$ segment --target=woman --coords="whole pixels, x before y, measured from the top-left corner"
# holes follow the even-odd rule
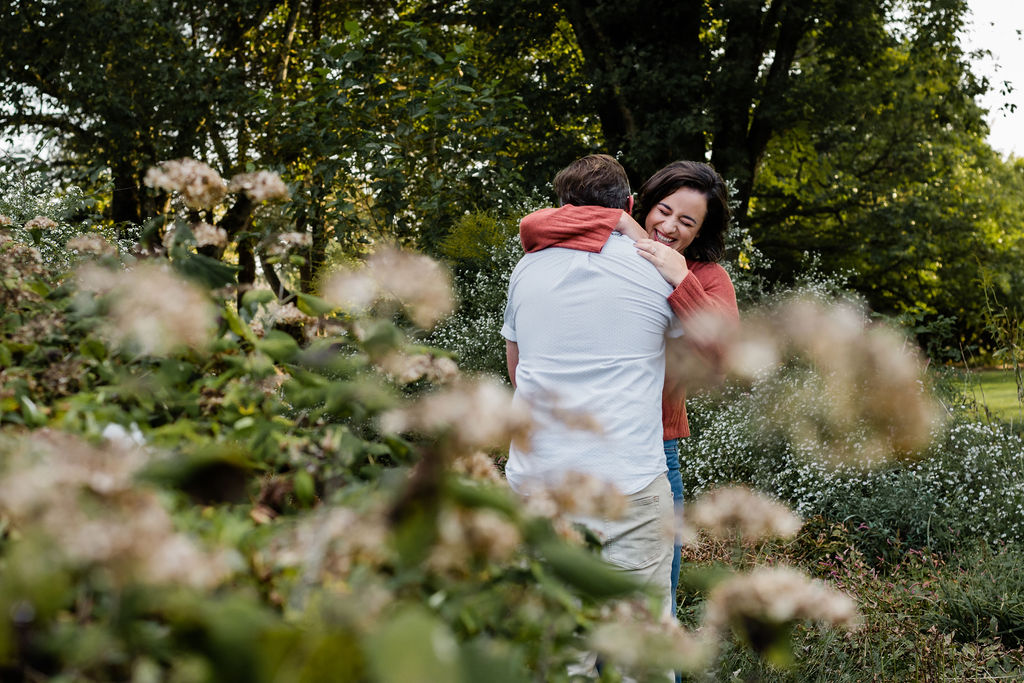
[[[640,189],[632,218],[623,210],[592,206],[566,205],[533,213],[523,219],[520,226],[520,235],[525,251],[530,252],[553,246],[600,252],[613,230],[635,238],[638,253],[653,264],[674,288],[667,301],[683,323],[696,313],[712,311],[734,322],[739,321],[734,287],[726,271],[717,263],[724,254],[724,242],[729,220],[726,185],[720,175],[709,164],[677,160],[652,175]],[[685,404],[685,387],[677,380],[667,378],[662,403],[664,449],[677,513],[681,511],[683,493],[677,439],[689,436]],[[671,594],[676,595],[680,565],[680,546],[677,539],[674,553]]]

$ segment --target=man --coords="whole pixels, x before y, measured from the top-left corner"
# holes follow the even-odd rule
[[[527,496],[533,485],[556,484],[567,472],[584,472],[616,486],[630,500],[626,515],[618,520],[580,519],[604,540],[603,557],[658,592],[665,610],[671,610],[670,577],[672,559],[673,507],[662,443],[661,400],[664,381],[666,333],[678,334],[675,318],[666,300],[673,289],[650,263],[638,255],[630,238],[614,232],[598,253],[554,247],[525,255],[512,274],[502,333],[506,340],[509,374],[516,389],[515,400],[528,402],[537,421],[528,452],[512,445],[505,472],[512,488]],[[574,162],[557,175],[553,184],[562,204],[592,205],[630,210],[632,199],[624,168],[609,155],[590,155]],[[599,429],[580,428],[581,420],[565,416],[588,417]]]

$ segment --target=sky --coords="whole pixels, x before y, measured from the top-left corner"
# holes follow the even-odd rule
[[[1020,0],[968,0],[973,17],[971,25],[965,33],[963,45],[966,50],[985,49],[991,51],[992,55],[974,61],[975,73],[989,78],[990,91],[978,101],[989,111],[987,118],[990,129],[988,141],[993,148],[1005,156],[1012,154],[1024,158],[1024,3]],[[1012,91],[1003,92],[1003,81],[1009,81]],[[1010,105],[1016,105],[1016,112],[1009,111]]]

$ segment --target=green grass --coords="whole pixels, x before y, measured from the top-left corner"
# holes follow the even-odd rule
[[[975,371],[971,373],[970,384],[967,388],[968,395],[973,395],[979,404],[987,406],[992,415],[1006,421],[1020,424],[1024,419],[1024,411],[1018,399],[1016,382],[1012,370],[1002,370],[994,369]]]

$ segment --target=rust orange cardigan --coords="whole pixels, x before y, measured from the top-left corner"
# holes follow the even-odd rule
[[[532,252],[555,246],[599,253],[618,223],[622,210],[602,207],[565,205],[558,208],[543,209],[527,215],[520,223],[520,238],[525,252]],[[726,270],[716,263],[687,260],[688,274],[666,299],[681,322],[697,312],[712,309],[734,320],[738,320],[738,310],[734,288]],[[664,440],[690,436],[685,406],[685,387],[678,381],[667,380],[663,391],[662,408]]]

